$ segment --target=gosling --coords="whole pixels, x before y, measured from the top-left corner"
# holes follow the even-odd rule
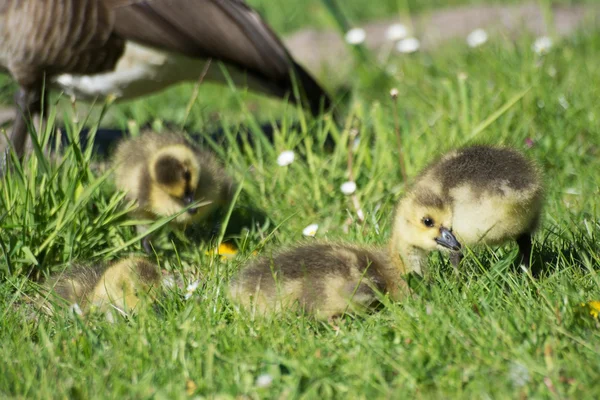
[[[528,269],[530,265],[532,242],[531,236],[539,225],[543,200],[543,185],[539,168],[518,151],[512,148],[477,145],[450,152],[425,168],[417,178],[416,182],[399,206],[398,219],[414,210],[415,203],[426,206],[431,205],[447,210],[451,215],[451,223],[450,228],[462,244],[469,246],[480,244],[495,246],[516,239],[520,252],[522,265]],[[460,252],[452,252],[451,257],[452,265],[457,266],[463,256]],[[424,224],[434,223],[434,220],[424,220]],[[408,231],[396,230],[405,234],[412,234]],[[417,263],[423,265],[423,256]]]
[[[378,302],[379,294],[388,294],[393,301],[403,300],[410,292],[404,278],[410,272],[421,272],[421,256],[437,249],[460,249],[460,244],[451,232],[451,212],[434,204],[416,204],[410,209],[401,208],[400,212],[410,211],[401,217],[397,215],[393,229],[394,233],[387,249],[355,246],[350,244],[311,244],[297,247],[277,254],[272,257],[263,257],[246,267],[230,284],[229,295],[232,301],[247,309],[253,309],[260,314],[280,311],[287,308],[298,308],[320,319],[332,318],[348,312],[367,311]]]
[[[342,314],[347,311],[360,311],[371,306],[377,299],[376,292],[399,291],[399,278],[385,252],[375,249],[362,248],[343,244],[314,244],[294,248],[271,257],[264,257],[243,270],[237,278],[231,283],[229,292],[233,301],[249,309],[253,306],[261,313],[272,311],[280,311],[289,307],[297,307],[315,315],[318,319],[324,319]]]
[[[153,294],[153,289],[159,286],[162,276],[158,266],[143,258],[137,257],[130,257],[108,265],[104,264],[92,265],[77,265],[70,271],[51,277],[44,286],[44,300],[57,300],[52,302],[44,301],[42,304],[45,311],[52,315],[53,311],[52,305],[68,305],[72,307],[78,307],[81,312],[86,313],[93,310],[108,314],[114,309],[124,316],[136,310],[140,302],[147,296],[151,298]]]
[[[137,137],[121,142],[116,151],[113,161],[115,172],[115,182],[117,189],[127,192],[127,198],[137,202],[137,209],[134,213],[134,217],[144,219],[156,219],[172,215],[199,201],[197,205],[176,217],[171,224],[177,226],[183,226],[204,220],[219,207],[230,203],[234,189],[234,184],[223,168],[210,153],[201,150],[186,139],[183,135],[176,133],[146,133]],[[141,242],[147,254],[152,252],[149,235]],[[137,226],[138,233],[144,233],[148,228],[144,226]]]

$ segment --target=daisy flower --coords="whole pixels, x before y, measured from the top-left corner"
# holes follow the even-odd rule
[[[399,41],[396,45],[396,48],[399,52],[404,53],[413,53],[419,50],[420,46],[420,41],[417,39],[413,37],[409,37]]]
[[[408,33],[406,26],[400,23],[396,23],[398,24],[393,24],[388,27],[385,34],[387,40],[392,41],[398,41],[403,39],[407,37]]]
[[[469,34],[466,39],[467,43],[469,47],[474,48],[478,47],[484,44],[488,39],[488,35],[486,31],[482,29],[476,29]]]
[[[361,28],[354,28],[345,33],[345,39],[347,43],[352,45],[356,45],[360,44],[364,42],[366,38],[366,32]]]
[[[533,51],[537,54],[540,55],[547,54],[551,48],[553,44],[551,37],[543,36],[536,39],[532,46]]]
[[[318,224],[311,224],[309,225],[303,229],[302,234],[307,237],[314,237],[316,234],[318,230],[319,226]]]
[[[287,166],[294,162],[295,158],[295,154],[292,150],[287,150],[280,153],[277,159],[277,164],[280,166]]]
[[[346,195],[350,195],[352,194],[356,191],[357,187],[356,183],[352,181],[346,181],[348,182],[344,182],[340,187],[341,192]]]

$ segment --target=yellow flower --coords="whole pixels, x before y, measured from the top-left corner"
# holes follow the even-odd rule
[[[596,300],[591,300],[593,301],[589,301],[586,303],[579,303],[583,310],[584,309],[586,313],[589,312],[589,316],[590,315],[594,318],[598,319],[598,318],[600,314],[600,301]]]
[[[590,316],[591,314],[594,318],[598,318],[600,313],[600,301],[596,300],[597,301],[589,301],[587,304],[590,310]]]
[[[237,250],[232,244],[228,243],[221,243],[218,248],[216,254],[220,255],[220,259],[222,260],[226,260],[228,258],[232,258],[236,255],[238,251]],[[215,250],[210,250],[205,253],[207,255],[213,255],[215,254]]]

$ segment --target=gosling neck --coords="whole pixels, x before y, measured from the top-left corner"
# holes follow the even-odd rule
[[[427,252],[420,248],[407,244],[406,240],[402,236],[402,230],[396,228],[393,233],[388,247],[388,251],[394,267],[401,275],[406,275],[412,272],[416,273],[422,276],[426,266],[427,258]]]

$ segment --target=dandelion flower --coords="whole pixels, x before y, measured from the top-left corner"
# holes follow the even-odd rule
[[[417,39],[413,37],[409,37],[399,41],[396,45],[396,48],[399,52],[404,53],[413,53],[420,49],[420,41]]]
[[[221,255],[220,259],[222,260],[226,260],[228,258],[233,258],[238,252],[237,248],[233,245],[229,243],[221,243],[216,251],[213,249],[206,251],[205,254],[211,256],[215,254]]]
[[[193,380],[189,379],[186,382],[186,393],[188,396],[192,396],[195,392],[197,390],[197,386]]]
[[[366,32],[361,28],[354,28],[345,33],[345,39],[347,43],[352,45],[356,45],[360,44],[364,42],[366,38]]]
[[[532,46],[533,51],[537,54],[542,55],[548,53],[551,48],[553,44],[551,37],[543,36],[538,38],[537,38]]]
[[[392,41],[398,41],[403,39],[407,37],[408,33],[406,26],[400,23],[396,23],[398,24],[393,24],[388,27],[385,35],[387,40]]]
[[[295,157],[295,153],[291,150],[287,150],[280,153],[277,159],[277,164],[280,166],[285,166],[289,165],[294,162]]]
[[[472,48],[475,48],[480,46],[487,42],[488,38],[488,35],[486,31],[482,29],[476,29],[469,34],[466,39],[468,46]]]
[[[314,237],[316,234],[318,230],[319,226],[318,224],[311,224],[309,225],[303,229],[302,234],[307,237]]]
[[[264,388],[268,387],[272,384],[273,380],[272,376],[268,374],[262,374],[256,378],[256,386],[260,388]]]
[[[392,88],[390,91],[390,96],[394,99],[396,99],[398,97],[399,93],[398,89],[396,88]]]
[[[600,314],[600,301],[596,301],[598,300],[594,301],[590,301],[586,304],[588,305],[590,311],[590,315],[595,318],[598,318]]]

